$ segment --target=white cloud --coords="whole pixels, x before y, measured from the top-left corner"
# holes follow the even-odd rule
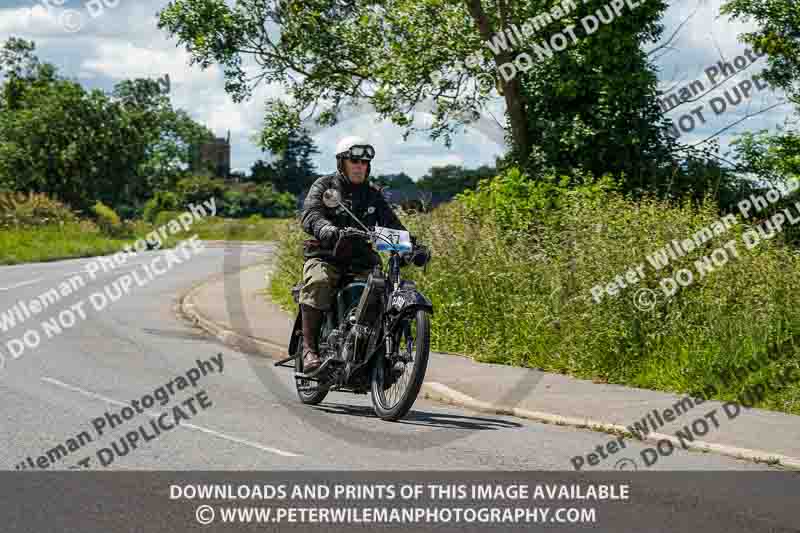
[[[94,47],[82,64],[83,71],[104,75],[117,80],[128,79],[136,77],[158,77],[168,72],[172,83],[188,83],[200,85],[217,84],[222,80],[218,67],[212,67],[204,71],[188,66],[189,55],[182,49],[172,51],[138,46],[133,43],[110,38],[96,38]]]
[[[700,2],[700,8],[681,30],[673,44],[676,49],[656,62],[661,67],[660,86],[662,90],[672,89],[671,95],[697,81],[704,88],[696,93],[697,102],[686,103],[666,114],[677,125],[685,115],[692,115],[696,125],[691,130],[691,119],[683,118],[685,129],[679,139],[682,143],[690,144],[701,141],[738,121],[748,114],[756,113],[779,101],[784,95],[780,92],[753,89],[749,97],[744,97],[736,106],[729,103],[738,101],[743,84],[763,70],[766,65],[766,58],[762,58],[754,63],[747,59],[746,66],[714,90],[705,94],[715,84],[719,84],[726,76],[714,76],[713,67],[721,72],[720,62],[733,63],[739,56],[743,56],[749,46],[738,40],[739,35],[755,30],[755,23],[748,21],[732,21],[726,16],[720,16],[719,11],[725,0],[709,0]],[[737,133],[775,128],[775,124],[783,122],[791,111],[791,106],[781,106],[748,119],[718,135],[724,152]],[[672,5],[665,18],[664,40],[689,16],[698,4],[695,0]],[[698,108],[702,118],[690,112]],[[745,64],[739,59],[739,65]]]
[[[64,31],[59,22],[58,15],[59,10],[47,10],[42,5],[37,4],[35,5],[0,10],[0,36],[7,34],[15,34],[24,33],[30,36],[44,36],[59,31]]]
[[[235,103],[224,89],[224,77],[218,65],[202,71],[198,65],[189,66],[189,57],[184,47],[157,27],[156,13],[168,5],[168,0],[119,0],[115,8],[108,7],[94,17],[86,8],[87,0],[65,0],[62,7],[29,9],[35,5],[35,0],[12,0],[24,6],[0,8],[0,38],[17,35],[36,42],[38,56],[57,65],[66,75],[80,79],[88,87],[108,90],[122,79],[141,77],[159,78],[169,72],[173,104],[210,128],[220,137],[231,131],[233,168],[249,168],[257,158],[270,158],[249,140],[262,126],[265,99],[284,95],[284,89],[277,85],[260,86],[248,101]],[[423,176],[432,165],[458,164],[470,167],[494,163],[494,158],[505,150],[475,126],[459,129],[451,149],[445,148],[443,140],[432,141],[423,133],[410,136],[405,143],[402,138],[403,129],[386,122],[376,122],[374,115],[356,118],[316,133],[314,139],[321,152],[315,159],[320,171],[332,171],[335,166],[333,151],[338,138],[348,134],[360,134],[376,145],[377,154],[372,173],[393,173],[403,171],[414,177]],[[659,60],[662,84],[704,79],[704,69],[720,60],[720,54],[730,60],[744,51],[745,45],[738,42],[737,35],[752,28],[752,23],[733,22],[719,16],[719,8],[724,0],[685,0],[671,5],[665,18],[665,37],[701,2],[699,11],[684,27],[674,45],[677,49]],[[717,117],[711,112],[709,121],[680,140],[701,139],[746,114],[748,106],[743,104]],[[747,121],[723,135],[723,146],[735,132],[770,127],[783,120],[791,108],[786,105]],[[70,34],[63,26],[63,12],[70,9],[80,12],[81,30]],[[749,104],[751,110],[770,105],[776,97],[757,93]],[[491,112],[500,122],[505,122],[503,98],[496,98],[490,105]],[[728,83],[734,84],[748,78],[766,63],[762,62]],[[415,122],[420,128],[430,124],[431,115],[417,113]],[[256,63],[248,57],[244,66],[250,76],[258,72]],[[709,99],[724,93],[724,89],[704,97]],[[681,116],[677,111],[669,116]]]

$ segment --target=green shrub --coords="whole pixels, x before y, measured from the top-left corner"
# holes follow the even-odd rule
[[[597,182],[587,181],[571,190],[555,191],[556,185],[521,183],[519,174],[510,172],[503,178],[430,213],[403,214],[402,218],[408,229],[431,248],[433,260],[425,271],[408,266],[404,271],[435,304],[431,345],[437,350],[470,354],[478,360],[572,374],[576,377],[677,392],[694,392],[714,382],[716,376],[765,352],[770,344],[779,344],[800,334],[800,297],[797,290],[800,255],[774,238],[748,250],[742,243],[745,221],[656,271],[646,258],[673,240],[683,241],[720,218],[714,201],[709,197],[700,205],[662,201],[647,196],[635,202]],[[289,288],[301,278],[303,232],[298,226],[281,241],[271,292],[276,301],[291,306]],[[720,391],[715,397],[728,401],[765,374],[800,365],[796,349],[791,347],[768,369]],[[734,238],[740,256],[700,277],[695,263]],[[595,302],[591,288],[608,283],[643,263],[645,278]],[[760,406],[800,414],[800,386],[793,385],[770,395]],[[659,283],[683,268],[694,272],[695,281],[667,299]],[[638,309],[640,289],[650,289],[658,300],[651,310]],[[503,188],[514,193],[502,199]]]
[[[181,207],[178,196],[174,193],[169,191],[157,191],[154,196],[154,197],[147,201],[143,210],[143,218],[149,222],[154,222],[157,216],[163,211],[176,211]]]
[[[179,211],[160,211],[156,217],[152,225],[156,228],[169,223],[172,220],[177,220],[181,212]]]
[[[223,197],[222,214],[227,217],[236,218],[243,216],[246,211],[245,200],[245,196],[242,192],[235,190],[229,190],[224,193]]]
[[[52,224],[34,227],[18,227],[0,231],[0,264],[15,264],[59,260],[69,258],[88,257],[113,253],[120,250],[120,240],[111,239],[101,233],[95,224],[85,219],[78,222],[66,222],[62,224]]]
[[[302,270],[304,261],[302,247],[303,241],[309,237],[302,229],[298,221],[294,220],[288,224],[287,231],[283,233],[278,245],[275,269],[270,279],[269,290],[273,301],[296,314],[297,307],[293,300],[291,293],[291,288],[302,279]]]
[[[278,193],[271,184],[249,184],[238,190],[231,190],[225,191],[221,208],[221,214],[226,217],[233,218],[241,218],[257,215],[267,218],[285,218],[293,215],[296,198],[290,193]]]
[[[119,215],[121,219],[126,220],[133,220],[141,217],[142,213],[140,208],[132,205],[123,204],[116,207],[116,211]]]
[[[183,208],[189,204],[199,204],[214,198],[216,203],[220,203],[227,188],[224,181],[220,179],[216,179],[204,176],[194,176],[181,179],[176,186],[176,191],[179,203],[179,207]]]
[[[0,227],[5,229],[14,228],[35,227],[51,225],[61,225],[78,221],[77,217],[73,211],[60,202],[49,197],[45,194],[32,192],[27,194],[17,193],[0,193]]]
[[[95,218],[97,225],[104,235],[114,238],[129,238],[133,236],[133,226],[127,222],[123,222],[115,211],[98,200],[93,207],[92,212]]]
[[[556,216],[566,198],[577,194],[592,197],[597,197],[616,188],[614,180],[608,175],[596,180],[590,177],[582,177],[577,184],[575,178],[547,176],[542,179],[533,180],[516,168],[512,168],[493,178],[482,180],[476,190],[468,190],[457,196],[457,200],[465,207],[465,213],[475,219],[493,218],[499,230],[510,232],[527,231],[542,223],[552,222],[550,216]]]

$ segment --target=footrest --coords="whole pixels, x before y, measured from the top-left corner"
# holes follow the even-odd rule
[[[327,358],[318,369],[308,374],[295,372],[295,377],[298,378],[305,379],[318,380],[319,377],[324,376],[337,365],[344,364],[344,361],[337,359],[331,358]]]
[[[283,366],[287,367],[294,368],[294,363],[288,364],[286,364],[290,361],[292,361],[295,359],[300,355],[296,354],[281,360],[274,363],[274,366]]]

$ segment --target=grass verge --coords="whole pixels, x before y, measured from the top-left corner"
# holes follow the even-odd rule
[[[31,228],[12,228],[0,232],[0,264],[9,265],[33,262],[41,262],[111,254],[121,250],[125,245],[146,237],[148,233],[171,220],[178,213],[162,214],[154,225],[139,221],[133,223],[133,236],[126,238],[113,238],[100,231],[97,226],[87,221],[65,223],[61,225],[50,225]],[[213,217],[196,222],[189,230],[170,235],[163,247],[173,247],[181,240],[198,233],[199,240],[276,241],[287,231],[288,219],[264,219],[256,217],[245,219],[225,219]]]
[[[431,248],[434,257],[426,273],[409,266],[405,272],[434,303],[432,349],[469,354],[479,361],[542,369],[597,381],[678,393],[710,391],[711,398],[730,402],[763,385],[764,393],[753,405],[800,415],[800,382],[781,380],[788,375],[800,381],[800,294],[797,290],[800,254],[777,239],[764,239],[751,249],[743,245],[743,234],[752,229],[741,219],[724,233],[656,271],[646,258],[673,240],[685,240],[719,219],[713,204],[675,206],[649,198],[634,203],[619,194],[612,193],[593,198],[572,195],[553,213],[544,214],[525,231],[514,233],[499,228],[492,216],[477,217],[457,201],[426,214],[406,215],[403,222]],[[302,266],[301,243],[306,237],[295,223],[282,238],[270,290],[273,301],[293,310],[290,289],[299,280]],[[642,264],[645,278],[595,302],[591,290],[598,285],[606,286],[617,277]],[[694,282],[667,298],[662,288],[662,279],[675,276],[681,269],[693,272]],[[732,239],[739,254],[702,272],[697,265]],[[648,310],[636,307],[640,288],[657,295],[657,304]]]

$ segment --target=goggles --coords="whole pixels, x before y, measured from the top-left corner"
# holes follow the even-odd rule
[[[353,160],[360,160],[369,161],[373,159],[375,155],[375,149],[370,145],[354,145],[347,151],[340,154],[340,157]]]

